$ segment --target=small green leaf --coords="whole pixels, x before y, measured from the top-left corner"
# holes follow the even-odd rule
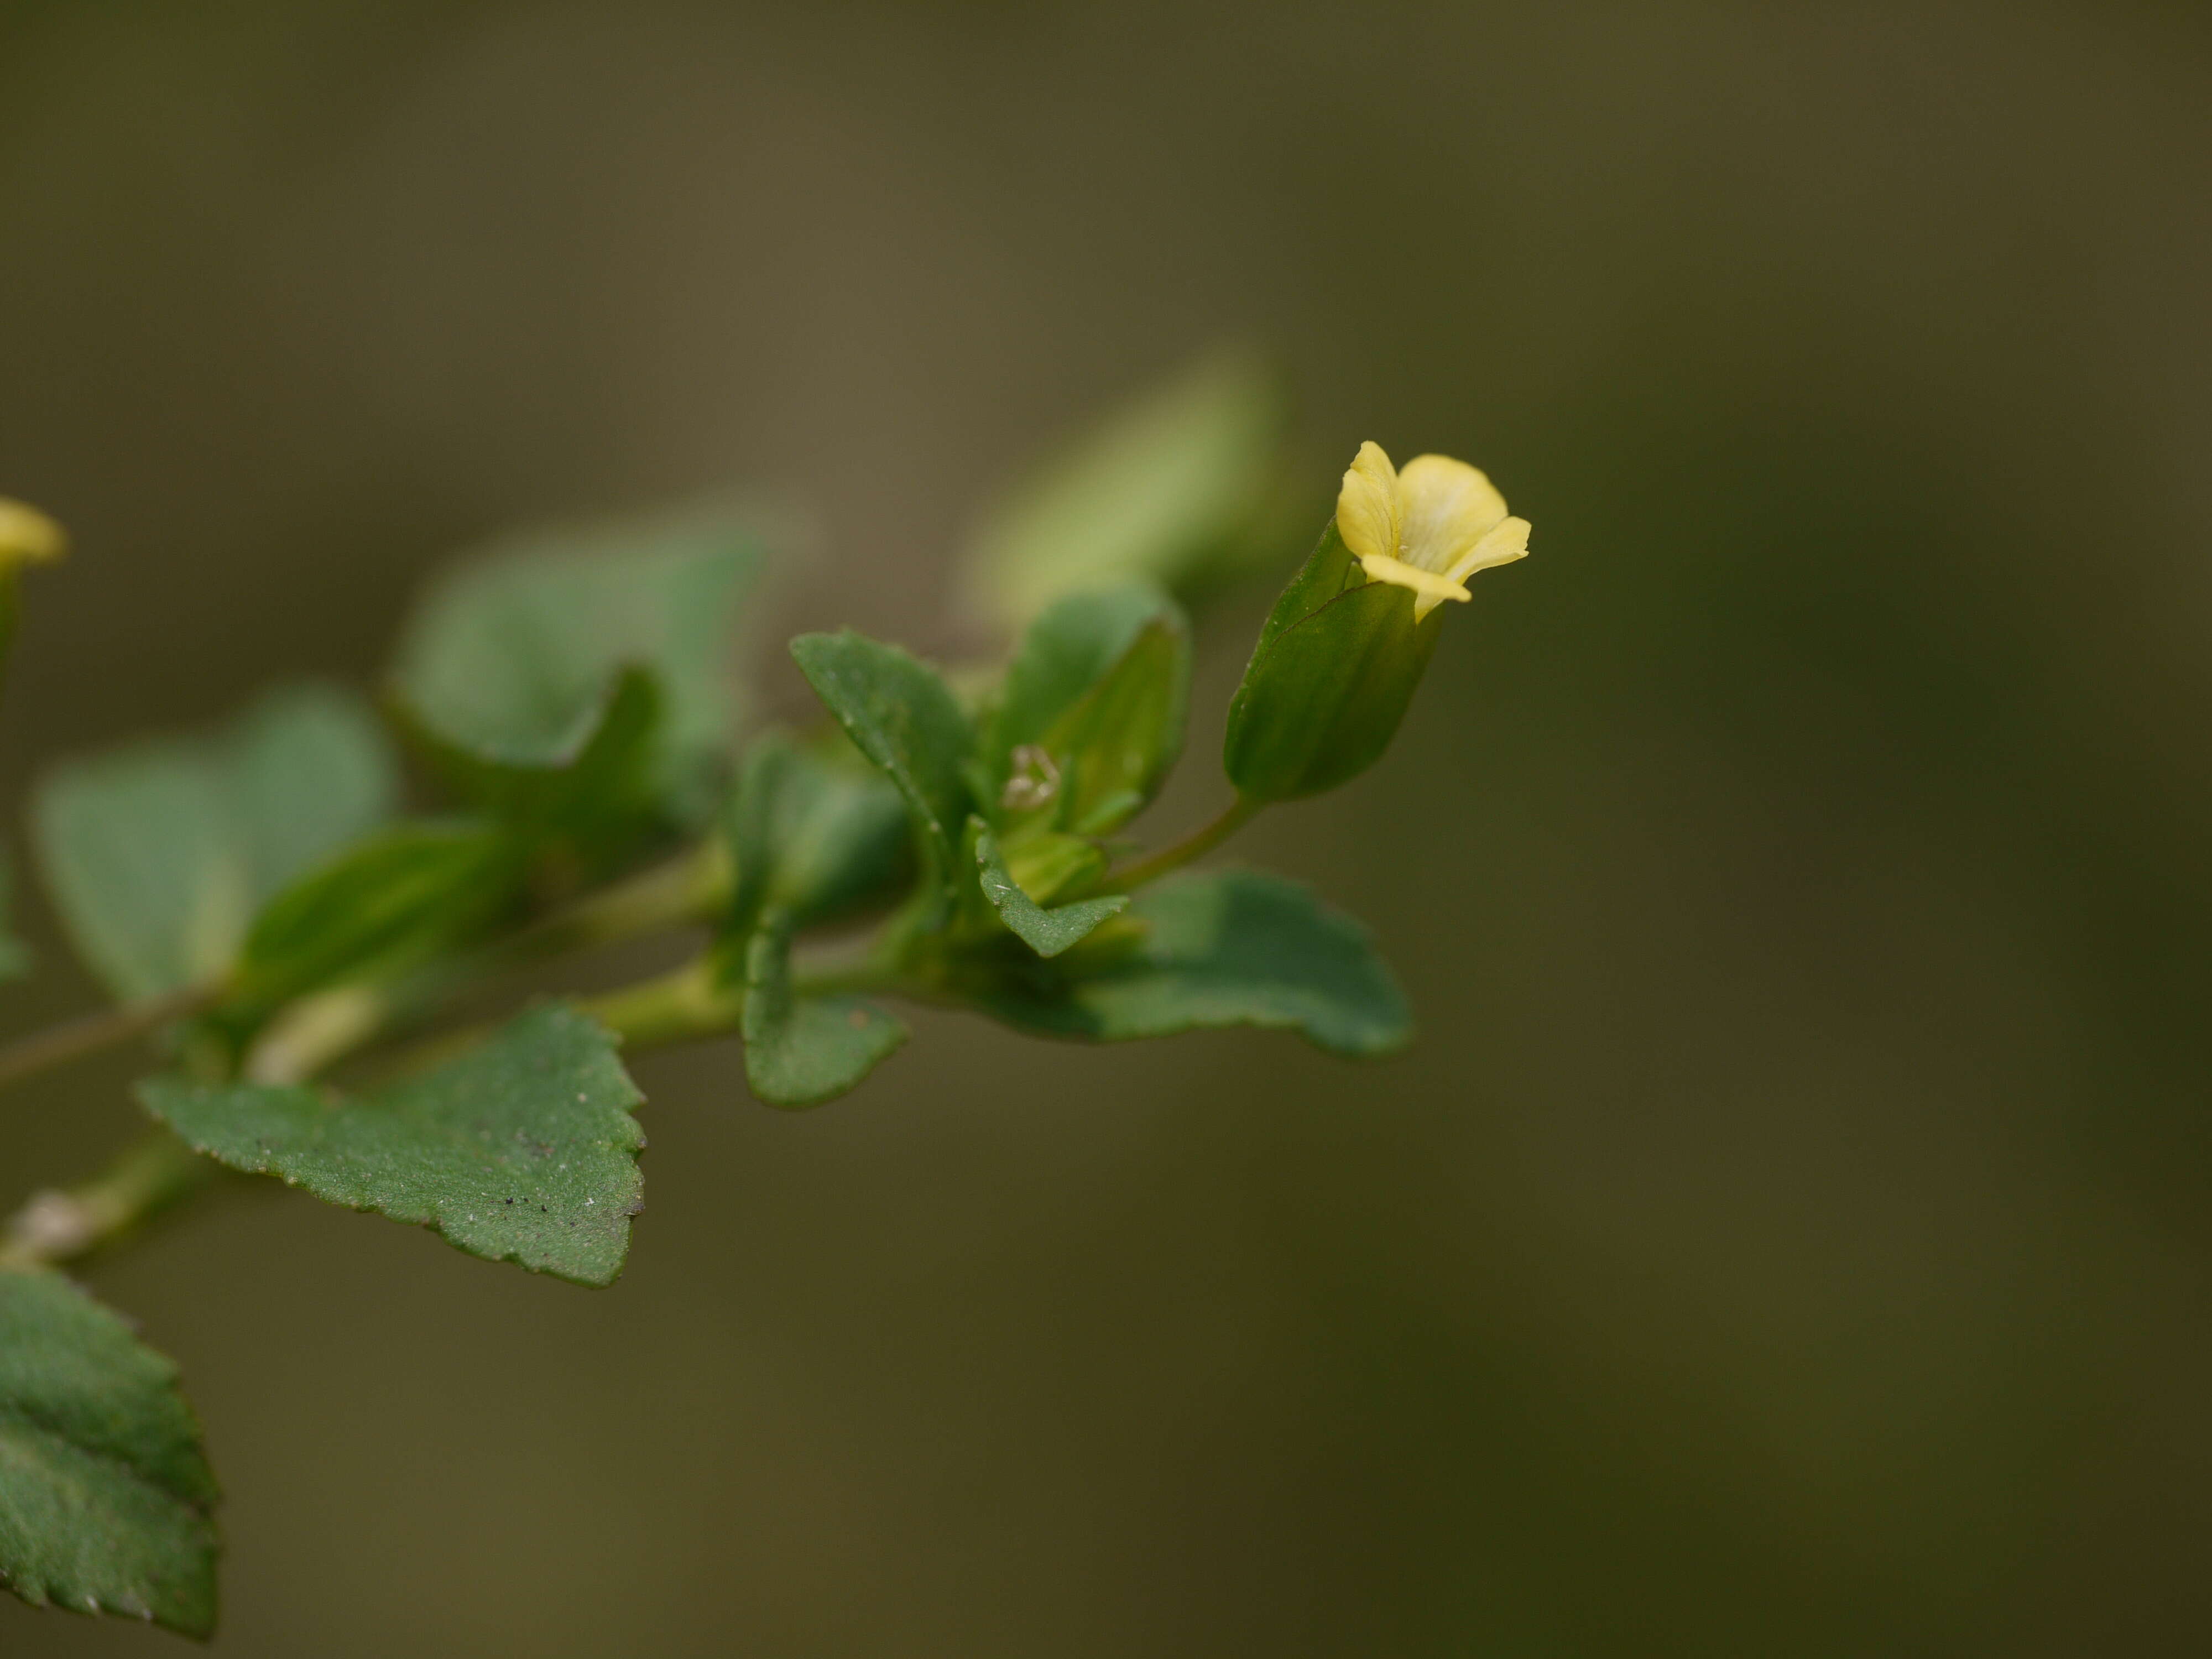
[[[623,668],[650,671],[665,700],[662,735],[653,761],[654,790],[679,823],[703,823],[720,793],[716,779],[738,720],[732,658],[738,610],[762,562],[758,538],[744,521],[728,511],[697,510],[647,520],[542,532],[507,541],[464,563],[432,589],[404,632],[395,673],[396,687],[423,726],[451,746],[493,765],[546,770],[574,763]]]
[[[37,783],[31,811],[34,851],[64,926],[81,955],[119,1000],[139,1000],[209,980],[228,969],[260,903],[305,868],[390,817],[397,797],[397,767],[386,738],[360,699],[325,687],[308,686],[270,695],[212,737],[156,740],[61,765]]]
[[[558,744],[521,756],[504,757],[456,742],[432,726],[404,698],[394,700],[394,715],[443,782],[463,803],[501,819],[532,841],[561,840],[601,860],[616,860],[665,819],[661,784],[662,696],[657,678],[648,670],[629,666],[612,672],[597,699],[581,708]]]
[[[202,1639],[213,1633],[216,1611],[216,1486],[202,1451],[198,1428],[179,1389],[174,1364],[136,1340],[125,1322],[56,1274],[0,1270],[0,1581],[30,1604],[141,1618]]]
[[[748,935],[765,909],[785,910],[799,926],[842,914],[890,890],[909,867],[911,841],[904,803],[897,789],[861,757],[841,731],[831,730],[821,739],[802,743],[779,731],[764,734],[752,744],[725,818],[725,833],[738,879],[727,927]]]
[[[1285,592],[1266,624],[1230,711],[1224,748],[1224,769],[1242,796],[1256,802],[1282,801],[1322,793],[1350,780],[1381,758],[1398,728],[1434,651],[1442,624],[1441,609],[1416,623],[1411,592],[1391,584],[1367,582],[1353,566],[1333,520],[1307,565]]]
[[[1164,617],[1179,616],[1178,607],[1159,589],[1146,583],[1127,583],[1116,586],[1074,593],[1058,599],[1031,623],[1007,667],[985,739],[984,751],[996,764],[1003,781],[1006,758],[1019,745],[1037,743],[1052,726],[1115,667],[1146,624]]]
[[[1240,561],[1276,482],[1285,410],[1279,384],[1252,356],[1231,351],[1213,355],[1110,419],[1018,488],[987,520],[964,563],[963,585],[973,609],[1008,626],[1018,626],[1065,594],[1139,578],[1180,593],[1218,577]]]
[[[791,652],[813,690],[860,750],[898,788],[946,901],[953,896],[959,866],[953,839],[968,811],[969,793],[964,769],[975,739],[967,714],[940,676],[902,649],[847,630],[833,635],[809,633],[792,641]]]
[[[269,1006],[346,976],[390,975],[480,930],[513,902],[521,872],[513,842],[496,827],[465,822],[411,821],[395,824],[362,841],[294,883],[266,905],[247,936],[236,975],[236,995],[252,1007]]]
[[[1048,831],[1027,830],[999,846],[1007,872],[1022,890],[1040,904],[1049,905],[1062,894],[1079,890],[1104,873],[1111,860],[1109,853],[1099,842],[1082,836]]]
[[[818,1104],[851,1091],[908,1038],[908,1028],[895,1018],[860,998],[845,995],[801,997],[793,991],[790,964],[791,921],[787,915],[771,912],[749,942],[745,957],[746,997],[742,1021],[748,1085],[757,1099],[785,1108]]]
[[[144,1106],[198,1150],[238,1170],[276,1176],[328,1201],[434,1229],[463,1251],[592,1285],[607,1285],[619,1274],[643,1188],[636,1159],[645,1139],[630,1111],[643,1100],[617,1058],[615,1040],[596,1022],[565,1006],[546,1006],[522,1013],[478,1047],[430,1072],[349,1099],[313,1087],[198,1084],[167,1076],[138,1085]]]
[[[979,817],[969,819],[982,891],[1010,929],[1042,957],[1055,957],[1084,939],[1102,923],[1129,907],[1128,896],[1117,895],[1043,908],[1028,896],[1010,874],[990,831]]]
[[[1256,872],[1231,872],[1170,878],[1139,894],[1128,915],[1078,950],[1049,963],[1006,958],[975,976],[969,990],[985,1010],[1017,1026],[1049,1035],[1108,1041],[1158,1036],[1195,1029],[1243,1025],[1294,1030],[1329,1052],[1363,1057],[1401,1046],[1410,1034],[1410,1017],[1401,994],[1359,923],[1324,906],[1298,884]]]
[[[1038,745],[1051,756],[1060,775],[1054,819],[1060,828],[1085,836],[1110,834],[1154,797],[1179,757],[1187,716],[1191,671],[1191,647],[1188,628],[1177,613],[1147,623],[1117,662],[1083,699],[1057,719]]]

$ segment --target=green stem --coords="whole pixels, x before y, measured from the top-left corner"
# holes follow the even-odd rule
[[[100,1010],[49,1028],[0,1049],[0,1088],[53,1068],[150,1033],[176,1019],[195,1013],[210,1004],[219,994],[217,987],[195,987],[112,1008]]]
[[[9,1223],[5,1243],[0,1243],[0,1269],[30,1269],[63,1264],[118,1242],[206,1183],[218,1173],[218,1165],[196,1153],[166,1130],[156,1130],[136,1141],[95,1178],[67,1190],[35,1193]]]
[[[1102,894],[1127,893],[1215,849],[1261,811],[1266,804],[1240,795],[1222,814],[1181,840],[1111,874],[1097,890]]]
[[[725,1034],[738,1028],[745,1000],[743,988],[721,984],[708,957],[701,957],[667,974],[596,996],[574,999],[573,1006],[600,1021],[622,1039],[626,1048],[653,1047]]]

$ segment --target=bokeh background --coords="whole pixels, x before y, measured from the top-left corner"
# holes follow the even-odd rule
[[[945,577],[978,503],[1055,439],[1225,336],[1264,342],[1288,368],[1322,497],[1360,438],[1474,459],[1536,525],[1534,557],[1478,580],[1393,756],[1345,794],[1263,819],[1240,854],[1310,879],[1373,923],[1425,1022],[1407,1057],[1359,1068],[1256,1033],[1066,1050],[942,1016],[855,1097],[807,1115],[751,1105],[726,1048],[648,1058],[650,1206],[624,1282],[600,1295],[485,1266],[422,1234],[280,1194],[216,1203],[90,1277],[183,1363],[228,1493],[225,1655],[2045,1655],[2201,1653],[2212,1620],[2212,18],[2188,5],[1833,3],[681,5],[8,2],[0,20],[0,486],[65,518],[78,556],[35,582],[2,732],[7,799],[54,755],[222,714],[269,680],[324,672],[371,684],[415,584],[447,553],[501,526],[750,481],[811,507],[820,551],[781,597],[774,631],[840,623],[949,651]],[[10,1193],[81,1173],[132,1123],[120,1058],[0,1105]],[[1212,746],[1265,592],[1212,617],[1190,762],[1159,823],[1218,805]],[[0,1602],[0,1651],[31,1656],[148,1652],[173,1638]],[[94,1000],[35,912],[48,969],[4,1013],[23,1029]]]

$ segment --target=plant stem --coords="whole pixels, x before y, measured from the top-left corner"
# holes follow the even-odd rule
[[[35,1193],[8,1223],[5,1243],[0,1243],[0,1269],[29,1269],[59,1265],[116,1243],[206,1183],[218,1173],[218,1165],[193,1152],[167,1130],[155,1130],[132,1144],[97,1176],[67,1191],[49,1190]]]
[[[525,927],[486,949],[479,967],[517,966],[689,924],[710,921],[728,903],[732,879],[729,859],[719,836],[709,836],[697,848],[586,896]]]
[[[200,986],[88,1014],[40,1031],[0,1050],[0,1087],[4,1087],[52,1068],[149,1033],[171,1021],[192,1014],[209,1006],[219,994],[217,987]]]
[[[1097,890],[1103,894],[1127,893],[1210,852],[1249,822],[1266,804],[1240,795],[1222,814],[1181,840],[1111,874]]]
[[[665,975],[597,996],[574,999],[573,1006],[605,1024],[630,1048],[652,1047],[725,1034],[736,1029],[743,1016],[744,989],[720,983],[708,957],[702,957]]]

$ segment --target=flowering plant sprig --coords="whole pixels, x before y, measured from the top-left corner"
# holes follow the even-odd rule
[[[1004,664],[943,672],[900,647],[849,632],[802,634],[790,645],[821,718],[748,730],[732,653],[772,538],[752,514],[723,507],[520,540],[466,561],[429,592],[400,641],[382,707],[327,684],[276,691],[216,732],[155,741],[60,766],[38,781],[30,820],[43,884],[66,934],[114,1006],[0,1052],[1,1083],[117,1042],[152,1037],[157,1062],[136,1091],[151,1131],[88,1182],[32,1196],[0,1243],[0,1581],[31,1602],[137,1616],[204,1637],[215,1623],[216,1488],[173,1367],[56,1270],[118,1244],[221,1176],[273,1176],[328,1201],[429,1228],[471,1255],[599,1286],[620,1274],[641,1202],[640,1093],[624,1060],[656,1044],[734,1037],[746,1091],[774,1107],[811,1107],[854,1089],[908,1038],[898,1001],[957,1007],[1042,1036],[1114,1042],[1232,1024],[1287,1029],[1338,1054],[1386,1054],[1409,1036],[1407,1003],[1363,928],[1295,883],[1254,871],[1187,869],[1262,806],[1336,787],[1383,752],[1469,573],[1522,556],[1529,530],[1473,467],[1425,455],[1400,472],[1370,443],[1346,472],[1333,521],[1267,618],[1228,720],[1223,760],[1235,801],[1215,822],[1147,855],[1126,838],[1180,757],[1191,698],[1192,599],[1271,540],[1283,464],[1275,398],[1248,364],[1218,360],[1136,411],[1028,489],[982,535],[967,592],[1018,635]],[[679,969],[613,991],[532,1002],[487,1027],[453,1020],[514,969],[676,929],[701,941]],[[0,501],[0,621],[13,624],[16,567],[59,552],[60,530],[33,509]],[[403,744],[436,793],[418,805],[400,787]]]

